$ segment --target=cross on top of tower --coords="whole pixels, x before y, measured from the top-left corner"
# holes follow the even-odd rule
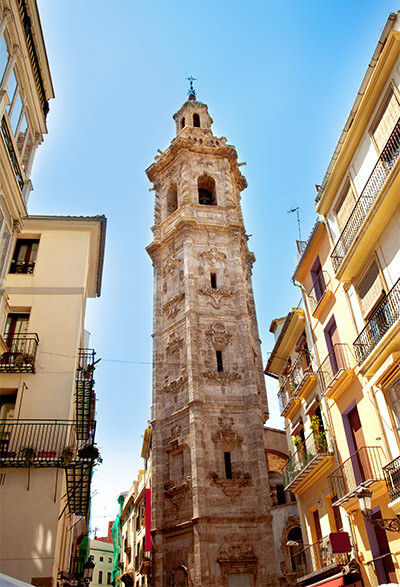
[[[196,81],[197,79],[190,75],[190,76],[186,78],[189,81],[190,85],[188,92],[189,100],[196,100],[196,93],[193,87],[193,81]]]

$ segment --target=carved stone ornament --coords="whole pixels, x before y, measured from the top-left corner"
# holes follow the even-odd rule
[[[181,504],[185,497],[189,488],[191,479],[189,475],[184,482],[178,485],[170,487],[165,489],[164,492],[167,498],[171,501],[174,506],[178,509],[180,508]]]
[[[171,274],[178,270],[178,269],[182,263],[182,259],[176,258],[171,258],[164,264],[163,269],[163,275],[166,276],[167,274]]]
[[[233,445],[241,443],[243,439],[232,429],[234,422],[233,418],[227,416],[223,413],[221,413],[221,417],[218,420],[219,429],[212,437],[213,442],[228,442]]]
[[[183,345],[183,338],[178,338],[178,337],[177,333],[173,333],[169,336],[168,341],[166,347],[166,353],[169,355],[176,353]]]
[[[185,293],[182,292],[177,294],[165,302],[163,306],[163,310],[167,315],[168,318],[173,318],[178,314],[179,310],[179,302],[185,297]]]
[[[215,322],[217,323],[212,324],[210,328],[206,333],[206,335],[217,350],[221,350],[232,340],[232,335],[228,333],[224,324],[220,322]]]
[[[169,381],[166,377],[166,381],[163,387],[164,392],[175,392],[179,389],[184,385],[188,378],[187,374],[185,369],[181,369],[181,374],[179,378],[170,382]]]
[[[256,259],[254,253],[252,252],[248,252],[246,256],[246,268],[249,275],[252,275],[252,271],[253,265]]]
[[[219,477],[216,472],[211,472],[210,476],[213,482],[217,485],[221,486],[224,493],[230,497],[234,498],[239,496],[243,487],[251,483],[251,473],[246,473],[238,472],[232,474],[232,479],[227,479],[224,477]]]
[[[248,560],[253,559],[258,560],[254,552],[252,545],[246,542],[246,537],[237,534],[230,537],[226,537],[224,540],[224,545],[220,549],[218,557],[218,561],[236,561],[245,559]]]
[[[208,379],[217,381],[221,383],[225,383],[233,381],[240,380],[242,376],[236,372],[228,372],[226,371],[220,372],[209,370],[201,374]]]
[[[168,444],[167,453],[171,453],[172,455],[176,455],[182,452],[186,445],[186,443],[182,436],[182,430],[181,425],[177,425],[171,429],[171,439]]]
[[[214,247],[211,247],[209,250],[199,253],[199,257],[203,262],[206,261],[211,265],[215,265],[216,263],[225,261],[227,257],[226,254],[219,251]]]
[[[218,310],[221,306],[223,301],[227,301],[223,298],[227,298],[232,296],[232,291],[225,289],[216,289],[209,287],[210,288],[200,289],[198,294],[209,296],[209,301],[212,306]]]

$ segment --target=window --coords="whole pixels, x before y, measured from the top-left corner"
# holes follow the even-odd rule
[[[343,525],[339,506],[333,505],[338,499],[336,494],[334,494],[331,499],[332,508],[334,517],[336,531],[339,532],[343,530]]]
[[[98,575],[98,583],[101,584],[102,584],[103,580],[103,571],[101,570],[99,570]]]
[[[217,287],[217,280],[216,273],[211,273],[210,275],[211,287],[212,289],[216,289]]]
[[[198,180],[198,190],[199,204],[204,205],[217,205],[216,199],[215,186],[215,182],[213,178],[207,175],[201,175]]]
[[[107,584],[110,585],[111,585],[111,572],[107,572]]]
[[[193,126],[196,127],[200,127],[200,117],[198,113],[194,113],[193,116]]]
[[[4,217],[0,216],[0,277],[1,277],[2,272],[8,251],[11,235],[8,225]]]
[[[94,555],[90,555],[89,558],[91,561],[94,561],[95,559]]]
[[[107,561],[109,564],[112,563],[112,557],[108,557],[108,560]]]
[[[15,407],[16,402],[17,390],[13,391],[7,390],[7,393],[0,393],[0,420],[12,419],[14,415]],[[0,435],[0,442],[4,441],[0,433]]]
[[[284,486],[283,484],[277,484],[276,487],[276,493],[278,505],[282,505],[286,503],[286,500]]]
[[[217,370],[218,372],[222,372],[223,370],[223,365],[222,352],[221,350],[217,350],[216,352]]]
[[[2,67],[2,71],[1,69],[0,74],[1,81],[2,81],[5,71],[8,60],[8,52],[6,43],[4,35],[2,35],[0,39],[0,63]]]
[[[374,259],[370,265],[356,288],[359,299],[362,313],[365,320],[385,294],[383,282],[380,273],[377,261]]]
[[[391,86],[384,99],[370,130],[372,136],[379,153],[381,153],[387,142],[400,116],[400,105],[396,95],[395,94]]]
[[[182,130],[185,126],[185,119],[186,118],[182,117],[181,122],[181,128]]]
[[[387,393],[390,404],[397,429],[400,433],[400,377],[388,388]]]
[[[177,195],[177,189],[176,185],[172,185],[169,189],[166,197],[167,207],[167,217],[171,214],[176,210],[178,206]]]
[[[347,179],[337,201],[335,206],[334,211],[336,218],[340,231],[344,231],[343,230],[351,214],[355,204],[356,200],[352,186],[349,179]]]
[[[17,241],[10,268],[10,273],[31,274],[33,273],[36,260],[39,241],[38,239],[31,240],[29,239],[18,239]]]
[[[325,279],[324,278],[320,261],[319,257],[318,255],[310,271],[312,279],[313,285],[313,293],[317,304],[321,299],[326,289]]]
[[[231,453],[229,452],[224,452],[225,473],[226,480],[227,479],[232,479],[232,472]]]

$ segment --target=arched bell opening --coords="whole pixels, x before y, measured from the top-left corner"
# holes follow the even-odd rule
[[[200,176],[198,180],[198,190],[199,204],[204,205],[217,205],[216,196],[216,187],[215,182],[213,178],[205,174]]]
[[[177,187],[175,184],[171,185],[167,193],[166,199],[167,209],[167,217],[173,213],[178,207],[178,202]]]
[[[200,117],[198,113],[194,113],[193,116],[193,126],[196,127],[200,127]]]

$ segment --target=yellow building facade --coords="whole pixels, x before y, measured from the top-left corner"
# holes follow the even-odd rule
[[[276,334],[276,343],[266,370],[280,377],[281,407],[293,453],[285,470],[287,488],[294,492],[298,500],[305,547],[299,557],[298,579],[301,585],[311,585],[323,580],[326,585],[362,584],[369,586],[400,582],[400,524],[397,516],[400,512],[400,445],[399,438],[400,394],[400,177],[400,15],[391,13],[385,26],[316,198],[316,210],[319,217],[294,272],[293,281],[302,288],[303,304],[290,312],[287,318],[274,321],[270,327]]]

